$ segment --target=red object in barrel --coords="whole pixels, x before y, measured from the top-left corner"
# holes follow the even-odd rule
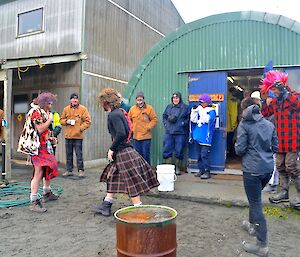
[[[177,211],[169,207],[154,205],[141,205],[143,206],[128,207],[118,210],[115,214],[116,219],[117,251],[118,257],[176,257],[176,249],[177,245],[176,240],[176,225],[175,221],[177,216]]]

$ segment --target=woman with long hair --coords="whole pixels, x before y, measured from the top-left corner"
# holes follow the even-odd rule
[[[109,112],[108,117],[108,130],[112,138],[112,143],[108,151],[107,157],[110,162],[104,170],[100,178],[100,182],[107,182],[107,194],[101,204],[94,206],[95,212],[102,215],[107,216],[111,216],[111,208],[114,194],[119,193],[128,194],[134,206],[142,204],[140,196],[141,194],[149,191],[150,189],[159,185],[155,172],[151,166],[145,161],[131,145],[130,141],[132,129],[130,120],[124,110],[120,108],[120,99],[117,91],[111,88],[105,88],[100,93],[98,97],[99,103],[104,110],[104,111]]]

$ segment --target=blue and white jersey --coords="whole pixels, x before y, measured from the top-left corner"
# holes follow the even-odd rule
[[[207,107],[203,108],[200,104],[196,109],[192,109],[191,111],[190,120],[191,121],[190,128],[190,137],[198,143],[198,144],[203,145],[211,146],[212,139],[215,128],[216,118],[216,112],[214,108],[212,107]]]

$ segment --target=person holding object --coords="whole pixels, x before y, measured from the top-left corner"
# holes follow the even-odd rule
[[[90,127],[91,120],[90,115],[86,107],[80,104],[79,103],[79,97],[77,93],[73,93],[70,97],[70,105],[66,106],[63,111],[60,120],[61,125],[64,126],[65,148],[66,146],[67,171],[63,175],[64,177],[73,176],[73,149],[75,149],[76,157],[77,161],[78,175],[81,178],[85,177],[84,169],[83,156],[82,152],[83,132]]]
[[[249,221],[243,221],[242,227],[251,235],[256,235],[256,244],[243,242],[243,247],[245,251],[261,256],[268,256],[269,250],[267,236],[267,226],[262,207],[261,192],[271,178],[274,166],[273,154],[278,151],[278,141],[275,126],[269,121],[263,118],[259,106],[254,98],[248,97],[242,100],[241,107],[243,111],[242,118],[237,130],[237,139],[235,145],[236,154],[242,157],[242,167],[244,187],[249,203]]]
[[[56,96],[49,92],[45,92],[38,95],[38,96],[31,105],[31,108],[27,114],[24,126],[18,145],[18,151],[27,154],[31,156],[31,160],[34,168],[33,175],[31,182],[31,192],[30,197],[31,205],[28,207],[35,212],[46,212],[47,210],[41,203],[56,200],[59,197],[52,193],[50,185],[50,180],[58,175],[57,162],[54,156],[50,140],[53,140],[49,136],[49,127],[53,120],[53,115],[50,111],[53,103],[56,99]],[[44,177],[43,184],[43,195],[42,202],[38,197],[38,190],[40,182]]]
[[[276,98],[267,97],[262,106],[262,112],[263,116],[267,117],[274,115],[275,124],[278,136],[279,144],[279,149],[277,154],[276,152],[276,166],[280,176],[281,191],[276,195],[269,198],[270,203],[290,202],[291,208],[300,209],[300,171],[297,167],[297,158],[299,157],[300,145],[300,120],[299,116],[300,110],[300,94],[294,91],[292,91],[290,87],[286,85],[289,75],[278,70],[272,70],[266,73],[266,77],[262,80],[261,91],[267,93],[271,91]],[[291,179],[294,180],[297,192],[297,196],[296,199],[290,201],[289,196],[289,184]]]
[[[182,168],[182,161],[184,158],[184,149],[186,145],[188,132],[189,118],[190,113],[189,108],[182,100],[182,96],[180,92],[173,92],[171,99],[171,104],[167,105],[167,106],[163,114],[163,123],[165,128],[165,132],[163,144],[163,156],[165,164],[171,164],[172,162],[173,152],[175,152],[175,171],[176,175],[181,175],[180,169]]]
[[[198,106],[196,105],[192,107],[190,118],[190,130],[191,128],[189,142],[192,142],[194,140],[198,148],[198,166],[199,172],[194,176],[204,179],[209,179],[211,176],[210,171],[209,158],[211,147],[213,135],[215,130],[216,116],[216,112],[212,106],[212,102],[211,97],[207,94],[202,94],[199,98],[200,105]]]
[[[108,151],[107,157],[110,162],[105,168],[100,178],[100,182],[107,182],[107,194],[103,201],[98,205],[93,206],[95,212],[104,216],[110,216],[114,193],[119,193],[128,194],[135,206],[142,204],[140,197],[141,194],[150,191],[151,188],[157,187],[159,183],[157,180],[155,172],[152,168],[131,145],[130,141],[132,130],[131,122],[125,110],[119,108],[120,104],[120,100],[117,91],[111,88],[105,88],[100,93],[98,97],[99,104],[100,104],[104,111],[108,112],[108,130],[112,138],[112,143]]]

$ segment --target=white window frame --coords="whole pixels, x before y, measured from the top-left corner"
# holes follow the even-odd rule
[[[18,13],[16,19],[16,25],[17,23],[16,30],[16,38],[26,37],[27,36],[43,33],[45,32],[45,8],[46,7],[42,6],[40,7],[26,11]],[[40,9],[42,9],[42,23],[41,30],[39,30],[22,34],[19,34],[19,16],[24,14],[29,13]]]

